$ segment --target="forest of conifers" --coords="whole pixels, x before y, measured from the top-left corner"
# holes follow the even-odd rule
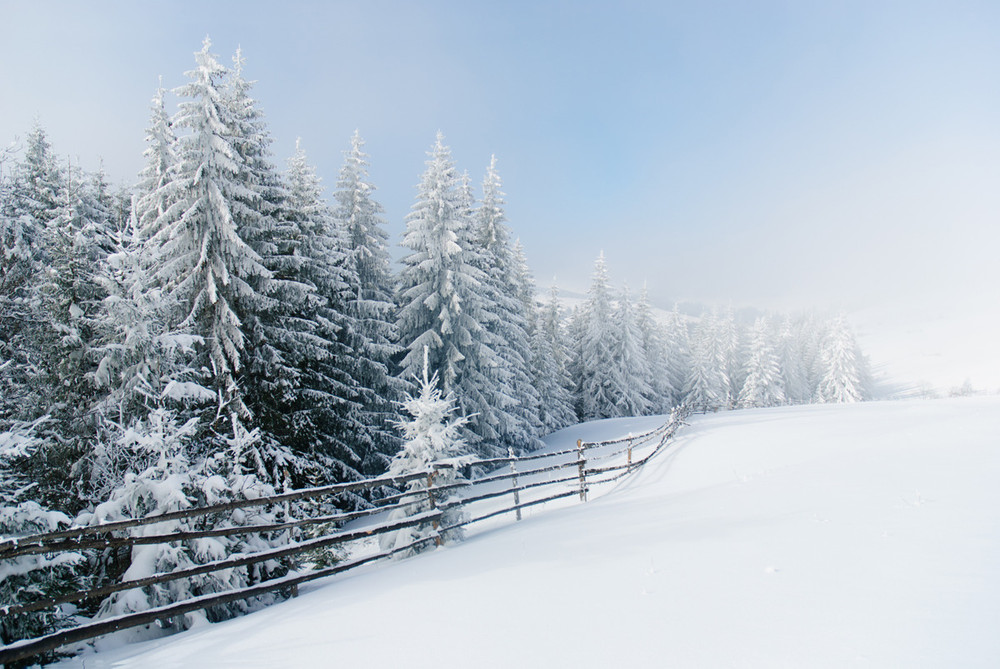
[[[768,316],[747,324],[728,311],[693,315],[655,310],[642,291],[637,300],[610,285],[603,255],[597,260],[588,297],[572,309],[561,308],[556,289],[540,301],[523,250],[512,239],[495,159],[490,160],[477,197],[467,175],[458,171],[440,134],[434,143],[402,238],[403,258],[395,264],[360,135],[352,138],[330,200],[301,147],[280,170],[272,160],[269,131],[237,54],[232,67],[224,67],[205,42],[170,114],[163,89],[154,95],[146,139],[145,166],[134,186],[113,188],[102,173],[87,173],[57,155],[40,126],[0,159],[0,535],[9,536],[149,514],[194,504],[378,475],[404,447],[402,406],[426,368],[463,418],[459,436],[465,452],[487,457],[537,448],[541,436],[581,420],[661,413],[682,402],[700,410],[867,400],[872,381],[845,319]],[[21,601],[136,565],[134,556],[105,556],[103,564],[33,555],[6,569],[0,588],[3,601]],[[165,589],[120,594],[101,604],[95,615],[133,610],[262,578],[268,574],[233,571]],[[141,569],[160,571],[253,549],[232,539],[164,547]],[[4,643],[58,626],[73,611],[44,611],[27,623],[0,622]],[[336,501],[342,507],[365,506],[370,499],[347,497]]]

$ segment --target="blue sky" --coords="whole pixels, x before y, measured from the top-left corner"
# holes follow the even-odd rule
[[[161,74],[166,88],[181,85],[206,34],[225,63],[240,45],[273,136],[275,160],[282,167],[298,136],[330,188],[354,128],[367,140],[373,178],[397,243],[435,132],[442,130],[458,164],[479,184],[491,154],[496,154],[508,201],[509,223],[524,245],[539,285],[586,290],[595,257],[604,250],[613,281],[638,288],[645,280],[657,300],[694,299],[771,307],[815,306],[849,308],[937,293],[997,300],[998,271],[990,268],[1000,244],[1000,4],[993,2],[556,2],[187,2],[71,2],[0,0],[0,141],[8,143],[39,119],[58,152],[95,169],[100,158],[112,179],[131,182],[141,166],[148,106]]]

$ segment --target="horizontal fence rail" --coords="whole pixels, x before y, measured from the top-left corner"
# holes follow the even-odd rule
[[[396,477],[383,477],[296,490],[265,497],[237,500],[144,517],[71,528],[42,534],[0,540],[0,562],[23,556],[121,548],[207,538],[283,531],[311,526],[337,525],[336,531],[256,553],[241,554],[143,578],[120,581],[33,602],[0,606],[0,616],[17,616],[82,601],[99,601],[115,593],[294,556],[360,541],[399,530],[433,523],[436,532],[403,545],[362,555],[354,555],[331,566],[313,568],[230,591],[206,594],[144,611],[94,619],[72,628],[0,647],[0,664],[12,663],[124,629],[155,623],[199,610],[275,592],[296,595],[301,584],[401,554],[432,543],[440,544],[444,535],[463,527],[511,513],[520,521],[524,509],[575,496],[585,502],[591,487],[620,480],[665,449],[689,412],[681,406],[672,412],[668,421],[648,432],[604,441],[578,441],[576,447],[550,452],[463,462],[461,466],[489,472],[474,479],[435,485],[436,473],[457,465],[438,462],[427,470]],[[296,519],[283,522],[139,536],[128,535],[127,530],[175,520],[197,518],[244,508],[280,505],[291,501],[334,498],[342,493],[376,489],[396,488],[417,481],[427,482],[425,487],[385,496],[375,501],[372,508]],[[395,520],[377,518],[409,507],[418,497],[429,501],[430,510]],[[441,527],[446,512],[458,508],[468,511],[460,521]],[[511,496],[514,504],[483,508],[481,503]],[[374,519],[369,525],[357,525],[365,519]]]

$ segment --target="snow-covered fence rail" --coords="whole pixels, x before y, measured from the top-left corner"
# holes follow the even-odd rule
[[[238,589],[204,595],[139,612],[97,619],[33,639],[25,639],[0,647],[0,663],[5,665],[114,632],[273,592],[295,593],[301,584],[415,550],[465,526],[513,512],[519,521],[524,509],[578,495],[585,501],[590,487],[618,480],[642,465],[664,449],[688,413],[677,408],[666,423],[650,431],[613,440],[590,442],[579,440],[574,448],[550,452],[473,461],[462,465],[493,472],[473,479],[434,485],[435,472],[456,466],[449,463],[439,463],[424,471],[291,491],[267,497],[239,500],[145,517],[0,540],[0,564],[25,556],[159,544],[196,539],[281,531],[310,526],[337,525],[339,530],[262,552],[230,557],[151,576],[108,583],[59,596],[0,606],[0,616],[19,616],[76,602],[95,602],[118,592],[157,585],[218,571],[289,558],[431,523],[437,531],[391,548],[343,560],[329,566],[291,574]],[[428,483],[420,493],[427,495],[429,509],[405,517],[386,520],[393,511],[405,510],[417,494],[412,490],[379,498],[370,509],[302,518],[279,523],[133,536],[126,531],[172,520],[203,517],[243,508],[285,504],[290,501],[332,497],[353,491],[394,488],[422,479]],[[461,508],[464,513],[454,523],[442,524],[448,511]],[[377,517],[372,524],[356,526],[363,518]],[[512,505],[497,505],[497,501],[510,496]]]

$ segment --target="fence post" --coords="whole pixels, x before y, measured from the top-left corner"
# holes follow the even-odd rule
[[[436,509],[436,505],[433,493],[433,484],[436,471],[432,469],[427,475],[427,492],[430,509],[432,510]],[[435,546],[442,546],[442,539],[440,535],[436,535],[435,538]],[[439,524],[435,519],[432,523],[432,528],[435,532],[438,530]]]
[[[631,473],[632,463],[632,458],[633,438],[631,433],[629,433],[628,438],[627,461],[627,473]]]
[[[585,465],[583,443],[579,438],[577,443],[578,455],[578,471],[579,475],[580,497],[580,501],[587,501],[587,495],[585,477]]]
[[[513,494],[515,504],[516,520],[520,521],[522,518],[520,503],[518,481],[516,465],[516,456],[512,447],[508,447],[508,455],[511,460],[510,466],[512,474],[514,475],[512,480]]]

